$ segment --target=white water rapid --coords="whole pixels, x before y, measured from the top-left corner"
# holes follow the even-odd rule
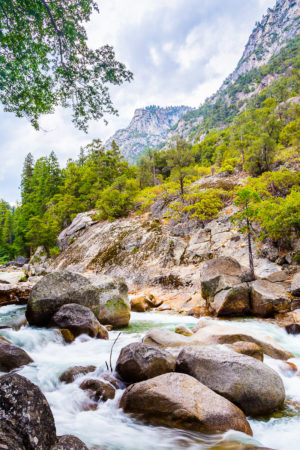
[[[97,369],[96,375],[92,373],[92,378],[101,378],[101,373],[106,370],[105,362],[109,360],[111,346],[118,333],[117,331],[110,332],[110,341],[93,339],[83,335],[70,344],[65,344],[56,329],[45,329],[22,326],[18,331],[11,329],[2,329],[1,334],[14,344],[24,348],[35,362],[17,371],[40,387],[46,396],[54,415],[58,434],[72,434],[84,441],[90,450],[123,450],[190,449],[225,448],[227,442],[237,441],[282,450],[295,450],[300,448],[300,377],[280,370],[280,361],[266,357],[265,362],[277,371],[282,378],[286,389],[287,399],[285,410],[275,414],[270,418],[255,420],[249,419],[254,435],[253,439],[240,433],[232,432],[216,436],[207,436],[200,433],[185,432],[180,430],[146,425],[123,413],[118,407],[118,401],[123,391],[118,389],[116,399],[99,404],[97,410],[89,410],[90,401],[86,393],[80,389],[79,385],[84,378],[91,378],[91,374],[79,378],[70,384],[61,383],[58,378],[64,370],[76,365],[95,365]],[[197,319],[174,314],[154,313],[132,313],[130,328],[123,330],[114,348],[112,361],[114,366],[121,348],[130,342],[139,341],[145,332],[152,327],[165,327],[173,331],[175,325],[185,323],[188,327],[197,323]],[[238,327],[271,336],[284,347],[295,354],[295,358],[291,360],[300,368],[300,336],[291,336],[276,325],[252,319],[236,321],[222,321],[223,325]],[[13,325],[19,322],[24,315],[24,307],[16,306],[0,307],[0,325]]]

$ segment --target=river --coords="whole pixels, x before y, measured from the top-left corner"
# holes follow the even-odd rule
[[[28,378],[42,389],[53,411],[58,434],[72,434],[82,439],[91,450],[130,450],[230,448],[229,442],[244,442],[280,450],[291,450],[300,448],[300,377],[280,370],[280,361],[265,357],[265,362],[279,373],[283,380],[286,390],[287,400],[285,410],[276,413],[271,417],[258,420],[249,419],[254,434],[253,438],[231,431],[221,435],[208,436],[203,434],[146,425],[125,414],[117,406],[123,391],[118,389],[115,399],[100,404],[96,410],[88,410],[89,400],[87,394],[78,387],[84,378],[91,378],[91,373],[69,384],[60,383],[59,377],[64,370],[76,365],[97,365],[96,375],[92,373],[92,378],[101,378],[101,373],[106,370],[105,362],[108,362],[112,343],[117,335],[117,331],[110,332],[110,341],[93,339],[86,336],[80,336],[71,344],[66,345],[57,330],[22,326],[18,331],[13,329],[2,329],[0,334],[25,350],[35,362],[17,371],[22,375]],[[152,313],[132,313],[130,326],[123,330],[114,348],[112,360],[114,366],[121,348],[132,342],[139,341],[148,329],[155,327],[164,327],[171,330],[178,324],[185,324],[190,327],[197,323],[197,319],[176,314]],[[235,321],[221,321],[228,327],[234,326],[271,336],[284,347],[295,354],[295,358],[291,360],[300,368],[300,336],[289,335],[276,325],[255,319],[246,319]],[[22,319],[25,308],[21,306],[5,306],[0,309],[0,325],[14,325]]]

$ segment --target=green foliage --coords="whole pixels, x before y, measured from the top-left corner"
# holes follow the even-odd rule
[[[211,220],[217,217],[224,206],[226,199],[228,199],[228,193],[227,193],[221,189],[206,189],[208,190],[196,192],[195,190],[189,192],[186,197],[186,201],[188,205],[184,207],[184,211],[189,213],[190,217],[198,219],[202,221],[206,221]]]
[[[111,101],[107,84],[117,85],[132,79],[132,75],[123,64],[117,61],[112,47],[107,45],[94,50],[88,47],[85,25],[89,20],[93,11],[98,11],[97,3],[93,0],[58,0],[51,2],[44,0],[6,0],[0,3],[0,44],[1,48],[0,65],[0,99],[6,111],[13,112],[19,117],[27,117],[35,128],[39,128],[38,121],[42,114],[52,113],[56,106],[71,107],[73,111],[73,121],[77,127],[85,131],[87,130],[87,124],[90,119],[98,120],[106,113],[116,114]]]
[[[50,249],[55,245],[57,237],[59,230],[59,226],[55,220],[50,221],[47,223],[41,219],[37,217],[31,217],[28,223],[28,230],[26,234],[26,239],[29,244],[35,248],[41,245],[45,248],[48,256],[50,256]]]

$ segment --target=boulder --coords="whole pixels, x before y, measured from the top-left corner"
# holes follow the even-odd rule
[[[89,366],[75,366],[66,370],[60,375],[59,380],[68,384],[73,382],[78,376],[82,376],[87,374],[88,373],[96,371],[96,367],[92,365]]]
[[[54,315],[52,319],[53,325],[63,329],[68,329],[76,337],[82,334],[87,334],[91,337],[97,337],[103,339],[108,339],[108,332],[105,327],[102,326],[96,318],[93,312],[87,307],[81,305],[75,304],[68,304],[62,306]]]
[[[290,334],[295,335],[300,334],[300,324],[298,323],[294,323],[287,325],[285,328],[288,334]]]
[[[104,382],[104,381],[96,379],[87,379],[89,380],[85,380],[80,384],[80,388],[83,390],[87,390],[91,392],[91,396],[94,400],[98,401],[99,400],[106,401],[110,399],[114,399],[115,395],[115,388],[110,384]]]
[[[131,310],[135,312],[145,312],[149,310],[150,308],[150,307],[145,296],[139,296],[141,297],[133,298],[131,301]]]
[[[263,361],[264,355],[263,356],[263,351],[261,347],[253,342],[246,342],[240,341],[242,342],[236,342],[232,344],[227,346],[229,348],[235,352],[241,354],[243,354],[247,356],[250,356],[261,361]]]
[[[56,444],[50,449],[52,450],[88,450],[88,448],[81,440],[76,437],[69,435],[64,435],[59,437],[58,436]]]
[[[153,345],[165,348],[170,347],[180,347],[186,345],[199,344],[200,340],[194,341],[194,336],[186,336],[161,328],[153,328],[148,331],[145,335],[143,339],[143,344],[153,346]]]
[[[294,296],[299,296],[300,298],[300,271],[293,276],[293,277],[291,285],[291,294]]]
[[[249,287],[247,283],[244,283],[233,287],[229,289],[223,290],[217,293],[214,298],[209,304],[210,308],[214,314],[218,317],[237,317],[246,315],[250,313],[250,291]]]
[[[10,427],[9,423],[3,421],[1,422],[0,431],[0,446],[1,450],[26,450],[22,439],[12,427]]]
[[[174,372],[176,359],[168,352],[157,347],[146,345],[139,343],[132,343],[123,348],[120,353],[116,366],[116,370],[123,380],[130,383],[138,382],[158,376],[168,372]]]
[[[19,270],[20,271],[4,272],[0,272],[0,283],[9,284],[17,284],[20,280],[24,278],[25,275],[24,272]]]
[[[184,325],[177,325],[174,330],[175,332],[176,333],[185,336],[189,336],[193,335],[193,333],[189,328]]]
[[[234,403],[244,411],[246,415],[257,416],[271,413],[283,405],[285,398],[285,390],[280,376],[272,369],[263,363],[251,357],[210,347],[187,347],[182,350],[177,358],[176,367],[176,371],[190,375],[217,393]]]
[[[97,317],[100,313],[99,294],[97,287],[93,286],[86,278],[78,274],[65,271],[60,272],[54,272],[47,275],[35,285],[31,292],[26,311],[26,317],[30,325],[43,326],[47,326],[54,314],[58,311],[60,307],[67,304],[74,303],[90,308]]]
[[[0,378],[0,414],[1,428],[3,423],[8,423],[22,441],[23,445],[26,450],[49,449],[55,444],[56,438],[56,431],[54,419],[51,410],[45,397],[39,388],[27,379],[17,374],[6,374]]]
[[[251,294],[252,312],[255,316],[264,317],[271,317],[276,314],[288,311],[291,309],[291,299],[286,290],[283,284],[279,283],[273,283],[269,281],[265,280],[257,280],[251,283]]]
[[[207,300],[213,299],[216,294],[222,290],[227,289],[239,284],[247,279],[243,279],[243,273],[241,265],[234,259],[230,257],[221,257],[205,261],[201,268],[200,280],[202,297]]]
[[[75,337],[72,332],[68,329],[60,329],[60,331],[61,335],[66,343],[70,343],[74,341],[75,339]]]
[[[8,372],[12,370],[24,366],[34,361],[31,358],[23,349],[13,345],[10,343],[0,340],[0,371],[4,372]]]
[[[207,433],[225,432],[231,429],[253,435],[250,426],[241,410],[224,398],[216,394],[208,388],[193,378],[187,375],[179,373],[169,373],[129,386],[126,390],[123,395],[120,402],[120,406],[125,412],[135,414],[146,420],[160,425],[193,430],[200,432]]]
[[[8,266],[22,267],[29,262],[29,259],[24,257],[25,256],[18,256],[17,258],[9,262],[7,265]]]
[[[26,304],[30,296],[31,291],[34,285],[33,283],[27,282],[17,284],[13,284],[3,283],[0,282],[0,306],[15,304]]]

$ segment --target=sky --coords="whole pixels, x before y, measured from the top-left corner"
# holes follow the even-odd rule
[[[43,117],[40,122],[41,130],[36,132],[26,119],[20,119],[9,113],[4,113],[0,106],[0,197],[12,203],[16,202],[20,196],[19,185],[23,162],[27,153],[31,152],[35,159],[55,151],[62,166],[71,158],[76,158],[81,146],[86,145],[96,137],[105,142],[117,129],[127,127],[136,109],[154,104],[159,106],[182,105],[197,107],[218,89],[224,80],[236,67],[256,21],[260,21],[267,8],[274,6],[276,0],[99,0],[100,14],[95,13],[87,27],[90,46],[94,48],[107,44],[114,45],[117,59],[125,63],[134,75],[134,81],[110,89],[114,105],[119,112],[119,116],[106,116],[110,124],[106,125],[101,121],[90,123],[88,134],[76,130],[73,125],[69,111],[58,109],[54,114]]]

